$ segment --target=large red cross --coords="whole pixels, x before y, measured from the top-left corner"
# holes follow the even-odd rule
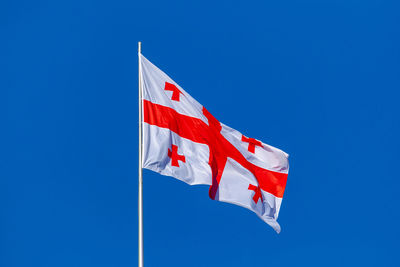
[[[180,101],[180,94],[182,94],[182,92],[173,84],[166,82],[165,81],[165,85],[164,90],[171,91],[173,92],[171,99],[175,101]]]
[[[218,120],[214,117],[203,107],[203,113],[208,120],[208,125],[200,119],[181,114],[177,112],[172,108],[153,103],[147,100],[143,100],[143,116],[146,123],[171,130],[181,137],[197,143],[208,145],[210,151],[209,162],[212,174],[212,184],[208,193],[212,199],[215,199],[222,174],[228,157],[233,159],[246,169],[250,171],[258,181],[258,186],[263,190],[281,198],[283,195],[287,179],[287,174],[268,170],[255,165],[250,162],[239,152],[237,148],[228,141],[221,133],[222,126]]]
[[[255,152],[255,147],[258,146],[263,147],[261,142],[253,138],[249,138],[243,135],[242,134],[242,139],[240,139],[244,142],[245,142],[249,143],[248,147],[248,151],[254,154]]]
[[[172,158],[171,159],[171,165],[174,166],[179,167],[179,160],[185,163],[185,156],[181,155],[178,154],[178,148],[177,146],[172,144],[172,152],[169,148],[168,151],[168,157]]]

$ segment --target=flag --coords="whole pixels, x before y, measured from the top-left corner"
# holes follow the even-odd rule
[[[288,154],[279,149],[266,144],[258,140],[244,135],[220,122],[182,88],[163,72],[150,62],[143,55],[139,54],[142,81],[143,149],[142,167],[180,180],[190,185],[195,185],[199,184],[210,185],[209,194],[211,199],[232,203],[246,208],[253,211],[263,220],[279,233],[280,227],[277,220],[288,175]]]

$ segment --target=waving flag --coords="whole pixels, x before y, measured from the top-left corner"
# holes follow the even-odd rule
[[[191,185],[200,184],[210,185],[209,195],[212,199],[235,204],[250,209],[279,233],[280,227],[277,220],[288,175],[288,155],[282,151],[253,138],[246,136],[235,130],[221,123],[183,89],[164,73],[139,53],[141,63],[143,128],[143,154],[142,167],[162,174],[174,177]]]

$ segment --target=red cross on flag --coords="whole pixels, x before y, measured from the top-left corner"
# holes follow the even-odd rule
[[[211,199],[232,203],[250,209],[279,233],[280,227],[277,221],[288,173],[288,155],[281,150],[244,135],[220,122],[182,88],[143,56],[139,53],[141,64],[142,96],[143,132],[143,156],[142,167],[152,170],[161,174],[174,177],[191,185],[200,184],[210,185],[209,194]]]

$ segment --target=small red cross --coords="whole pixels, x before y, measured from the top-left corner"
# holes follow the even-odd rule
[[[180,94],[182,94],[182,92],[173,84],[166,82],[165,81],[165,86],[164,90],[171,91],[173,92],[172,97],[171,99],[175,101],[180,101]]]
[[[242,136],[242,140],[243,142],[247,142],[249,143],[248,147],[248,151],[252,153],[255,153],[255,146],[258,146],[263,147],[261,142],[253,138],[248,138],[243,135]]]
[[[185,156],[181,155],[178,154],[178,147],[176,145],[172,145],[172,152],[169,148],[168,151],[168,157],[172,158],[171,159],[171,165],[177,167],[179,167],[179,160],[185,163]]]
[[[251,190],[255,192],[254,196],[253,197],[253,201],[257,204],[259,199],[263,200],[262,193],[261,195],[261,190],[259,186],[255,186],[251,184],[249,184],[248,190]]]

